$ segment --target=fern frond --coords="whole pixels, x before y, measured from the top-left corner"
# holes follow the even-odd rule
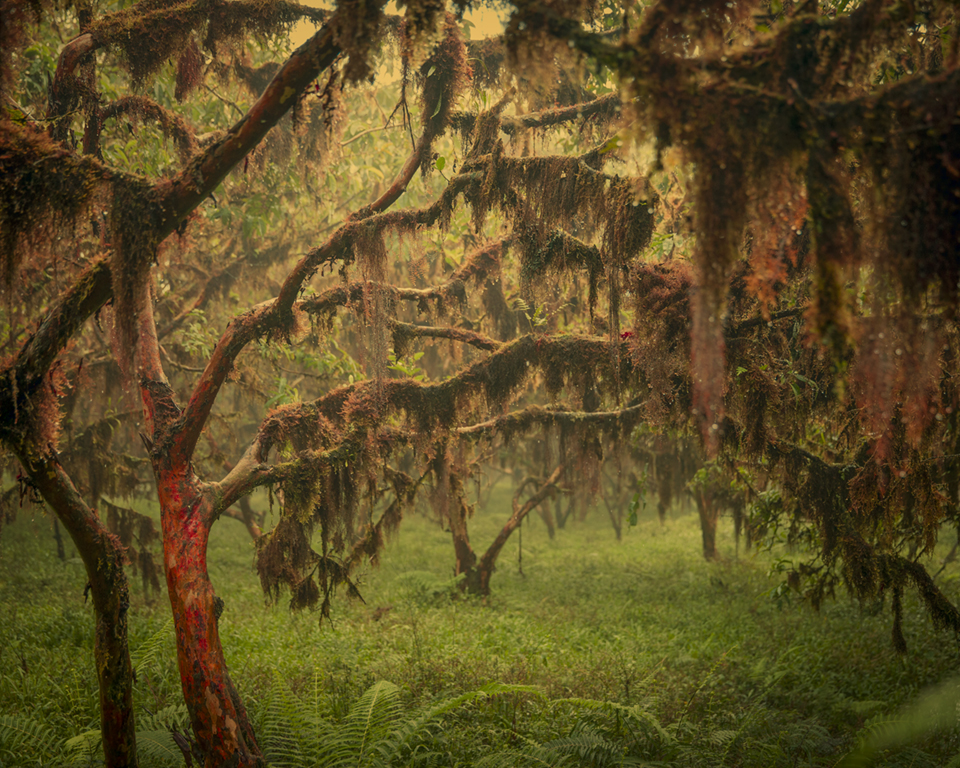
[[[647,732],[647,735],[655,734],[663,746],[673,746],[676,742],[676,737],[654,716],[638,705],[625,705],[612,701],[608,701],[578,698],[569,698],[565,699],[559,699],[554,703],[571,705],[576,708],[599,712],[620,717],[628,723],[638,727]]]
[[[492,683],[477,690],[465,693],[455,697],[436,702],[422,710],[414,717],[402,723],[391,736],[391,747],[389,751],[389,761],[395,761],[401,757],[405,750],[411,750],[416,740],[424,736],[428,728],[444,715],[469,704],[498,696],[522,694],[541,696],[541,692],[533,686]]]
[[[59,740],[52,730],[42,723],[26,716],[16,715],[8,715],[0,717],[0,765],[11,759],[17,759],[28,753],[43,762],[50,758],[59,756],[61,751]]]
[[[380,738],[386,735],[391,724],[399,719],[401,710],[400,689],[395,685],[386,681],[379,681],[369,688],[353,707],[346,721],[344,731],[352,743],[347,745],[347,753],[343,757],[343,762],[337,761],[333,765],[353,765],[360,766],[366,764],[366,758]]]
[[[183,755],[173,739],[171,729],[189,732],[189,715],[185,704],[181,702],[164,708],[154,713],[143,713],[138,717],[137,750],[142,765],[177,768],[183,763]]]
[[[161,661],[170,658],[164,644],[168,643],[173,631],[173,622],[172,618],[166,621],[163,626],[137,647],[131,651],[131,663],[136,674],[141,675],[145,670],[157,668],[161,665]]]
[[[86,731],[64,741],[64,753],[67,759],[67,763],[72,766],[87,765],[91,766],[102,761],[102,756],[98,759],[102,740],[100,729]]]
[[[141,731],[137,730],[137,751],[142,765],[157,766],[157,768],[179,768],[183,762],[183,755],[173,738],[169,730],[159,730]]]
[[[281,676],[277,672],[265,698],[258,707],[259,719],[257,730],[261,747],[270,764],[279,768],[299,768],[306,765],[321,764],[324,745],[337,740],[333,725],[322,716],[322,710],[326,704],[326,698],[320,693],[319,678],[315,675],[312,701],[307,701],[295,695]]]

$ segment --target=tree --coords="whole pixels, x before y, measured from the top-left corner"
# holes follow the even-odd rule
[[[408,3],[403,21],[384,16],[379,2],[345,2],[329,13],[286,3],[143,1],[114,11],[78,5],[75,36],[62,47],[43,110],[35,79],[44,24],[63,18],[56,8],[7,1],[2,7],[4,115],[0,123],[0,211],[7,356],[0,379],[0,439],[68,531],[86,563],[98,619],[98,656],[106,758],[110,765],[135,765],[122,546],[104,524],[61,458],[58,429],[118,420],[105,403],[68,417],[64,404],[92,391],[87,355],[142,402],[142,440],[160,504],[164,570],[176,630],[179,668],[197,747],[207,765],[255,765],[261,760],[255,734],[226,667],[216,624],[224,608],[206,571],[206,545],[212,525],[256,488],[269,487],[282,504],[277,525],[258,539],[257,565],[265,591],[328,616],[332,594],[364,559],[375,561],[388,532],[426,484],[452,531],[461,568],[486,589],[499,546],[568,468],[597,479],[604,454],[621,451],[641,420],[663,434],[697,431],[717,470],[742,483],[772,524],[788,526],[807,554],[787,579],[818,603],[842,581],[859,597],[891,593],[894,643],[903,649],[901,594],[912,583],[938,624],[960,632],[960,616],[921,563],[945,521],[958,524],[955,247],[960,240],[956,11],[946,3],[919,8],[880,0],[851,4],[654,3],[650,7],[516,2],[502,39],[466,45],[456,19],[438,3]],[[476,436],[512,444],[536,435],[554,452],[542,482],[478,564],[464,532]],[[377,156],[397,176],[378,185],[337,147],[370,147],[377,124],[340,136],[389,32],[397,42],[400,74],[396,111],[410,147]],[[264,56],[274,38],[304,17],[320,25],[314,36],[278,64]],[[206,83],[215,77],[255,93],[247,109]],[[123,135],[136,122],[154,124],[178,146],[179,167],[157,134]],[[326,202],[334,183],[350,188],[360,177],[353,211]],[[138,140],[153,175],[123,168]],[[479,108],[458,110],[472,70]],[[112,450],[99,455],[133,454],[131,429]],[[338,225],[323,233],[304,200]],[[226,133],[217,132],[231,110],[244,114]],[[463,133],[462,150],[443,135],[453,127]],[[202,84],[217,100],[188,100]],[[127,94],[153,82],[156,98]],[[510,87],[509,61],[525,73]],[[273,375],[273,397],[260,385]]]

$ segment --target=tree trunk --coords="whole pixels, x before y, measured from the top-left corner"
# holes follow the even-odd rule
[[[476,564],[475,575],[468,573],[465,588],[469,593],[488,596],[490,592],[490,580],[495,569],[496,561],[504,545],[529,512],[537,508],[544,500],[550,496],[563,471],[563,465],[559,465],[533,496],[520,506],[518,496],[513,497],[513,513],[504,525],[493,542]],[[460,560],[458,555],[458,566]]]
[[[576,512],[577,494],[575,493],[569,495],[569,500],[565,514],[562,510],[562,496],[558,496],[556,507],[557,527],[563,529],[568,519]]]
[[[701,490],[696,493],[695,497],[701,524],[703,555],[706,560],[713,561],[718,559],[718,554],[716,548],[716,534],[718,515],[718,509],[713,500],[712,495],[707,491]]]
[[[548,535],[551,540],[555,538],[556,530],[554,522],[554,518],[552,510],[550,508],[541,506],[538,510],[538,513],[546,526]]]
[[[459,576],[463,573],[464,577],[460,584],[461,590],[469,594],[483,594],[480,590],[480,578],[476,569],[477,557],[470,543],[466,519],[469,511],[466,505],[460,500],[457,504],[457,508],[450,514],[450,526],[456,558],[455,575]]]
[[[665,525],[667,513],[671,504],[673,492],[672,488],[674,480],[671,462],[667,457],[661,456],[658,460],[656,468],[657,476],[657,485],[658,499],[657,510],[659,519],[661,526]]]
[[[106,768],[133,768],[138,765],[132,688],[133,676],[128,647],[127,613],[129,605],[129,589],[124,567],[125,555],[119,540],[111,534],[95,512],[87,506],[56,457],[38,457],[28,450],[17,450],[18,457],[31,480],[67,530],[85,566],[95,614],[94,658],[98,678],[101,719],[101,734]]]
[[[57,555],[59,560],[64,561],[66,560],[66,556],[64,544],[59,525],[58,519],[55,514],[52,519],[53,534],[56,545]]]
[[[164,543],[164,567],[176,633],[178,663],[183,691],[194,734],[205,760],[205,768],[220,768],[224,766],[261,766],[263,762],[246,710],[229,677],[218,630],[218,621],[224,603],[216,594],[207,572],[206,557],[211,521],[212,502],[190,468],[163,468],[157,473]]]

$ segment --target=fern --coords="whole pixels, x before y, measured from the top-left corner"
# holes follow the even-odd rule
[[[638,706],[627,706],[615,702],[576,698],[556,700],[552,704],[574,708],[574,723],[569,733],[541,743],[530,741],[520,749],[510,749],[487,755],[477,763],[478,768],[526,768],[580,766],[603,768],[610,766],[663,766],[675,764],[669,761],[677,740],[656,718]]]
[[[102,742],[101,731],[97,729],[87,731],[70,738],[64,744],[64,751],[68,764],[74,768],[81,766],[94,766],[102,762],[101,746]]]
[[[590,726],[579,723],[571,734],[539,744],[531,742],[522,749],[506,750],[486,756],[476,763],[476,768],[564,768],[568,766],[589,766],[593,768],[604,768],[615,766],[622,768],[667,766],[667,762],[651,761],[627,753],[621,741]]]
[[[142,765],[155,766],[159,768],[177,768],[183,763],[183,754],[172,738],[171,729],[189,732],[189,719],[186,705],[180,704],[169,706],[153,714],[140,715],[138,722],[140,726],[136,733],[138,753]]]
[[[45,764],[62,756],[61,744],[55,733],[42,723],[22,715],[0,716],[0,764],[4,764],[11,759],[19,759],[28,754],[34,756],[38,764]]]
[[[390,726],[399,719],[402,710],[399,687],[386,681],[380,681],[371,686],[361,697],[352,709],[341,730],[343,740],[331,745],[331,749],[325,756],[323,764],[337,767],[379,765],[384,764],[377,760],[377,743],[384,739],[389,733]]]
[[[577,698],[557,700],[557,704],[569,704],[589,712],[612,717],[618,729],[627,731],[639,749],[643,751],[657,752],[673,747],[677,742],[676,737],[651,714],[637,705],[627,706],[616,702]]]
[[[270,764],[279,768],[296,768],[307,765],[321,765],[325,768],[377,768],[400,765],[441,765],[444,756],[425,747],[424,740],[444,715],[479,700],[506,694],[536,693],[530,686],[495,684],[432,704],[409,715],[404,710],[400,689],[388,681],[379,681],[369,688],[353,706],[345,719],[338,723],[325,717],[326,698],[320,692],[318,678],[315,674],[312,700],[301,698],[292,693],[284,681],[277,677],[260,707],[260,743]]]
[[[160,667],[163,660],[168,659],[169,655],[165,646],[172,632],[173,622],[172,618],[166,621],[162,627],[131,652],[131,663],[136,674],[140,675],[146,670]]]
[[[278,768],[297,768],[301,766],[319,764],[321,759],[321,745],[327,742],[334,729],[331,723],[322,716],[327,704],[325,695],[320,694],[319,673],[315,672],[312,700],[303,701],[292,692],[284,679],[277,672],[265,698],[259,705],[260,720],[258,729],[260,745],[272,765]]]
[[[878,718],[868,725],[858,737],[858,747],[843,758],[838,764],[838,768],[857,768],[871,764],[876,754],[885,749],[900,747],[938,728],[947,728],[955,725],[960,707],[960,678],[955,677],[920,695],[915,702],[904,708],[896,718],[888,719]]]

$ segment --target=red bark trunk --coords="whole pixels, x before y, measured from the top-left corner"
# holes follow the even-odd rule
[[[258,766],[264,764],[249,718],[229,676],[218,631],[218,620],[223,603],[216,595],[207,571],[206,557],[211,521],[211,500],[189,468],[174,468],[157,472],[164,545],[164,566],[176,632],[178,663],[185,702],[189,712],[194,735],[205,758],[205,768],[220,768],[224,766]]]

